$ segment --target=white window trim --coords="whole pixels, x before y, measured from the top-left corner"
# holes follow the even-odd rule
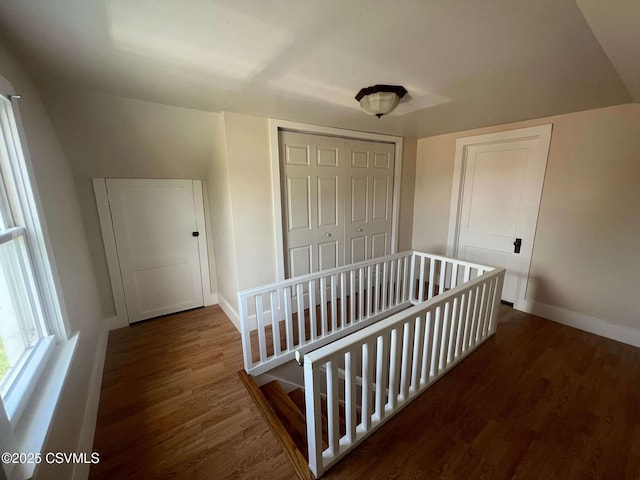
[[[61,290],[54,258],[47,253],[51,250],[49,238],[45,223],[41,221],[38,211],[42,211],[42,205],[38,194],[36,185],[31,185],[32,189],[26,189],[25,185],[29,179],[35,184],[35,178],[26,142],[19,109],[10,98],[15,94],[9,94],[9,98],[0,94],[0,101],[11,103],[15,123],[11,126],[12,134],[20,141],[21,148],[16,152],[19,158],[17,165],[12,162],[13,175],[19,175],[18,189],[17,194],[23,211],[25,228],[31,233],[27,238],[32,256],[31,261],[36,274],[35,276],[52,333],[60,339],[68,339],[71,331],[67,321],[68,317],[63,297],[57,293]]]
[[[24,228],[30,233],[24,237],[28,245],[30,260],[47,324],[52,335],[42,338],[29,355],[29,360],[19,372],[17,380],[11,388],[15,394],[0,403],[0,451],[5,452],[28,453],[41,453],[55,413],[60,395],[76,350],[79,334],[71,335],[66,307],[61,292],[60,282],[54,258],[49,254],[52,250],[45,222],[41,221],[42,204],[40,200],[19,109],[12,100],[16,98],[15,91],[9,82],[0,75],[0,102],[10,102],[14,120],[9,119],[10,135],[18,140],[20,147],[14,151],[16,158],[10,158],[12,174],[18,177],[16,195],[19,200],[22,227],[4,232],[3,235],[12,237],[24,235]],[[36,464],[20,465],[0,463],[0,473],[10,480],[20,480],[31,478],[37,468]]]

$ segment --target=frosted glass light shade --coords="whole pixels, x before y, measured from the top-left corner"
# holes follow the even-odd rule
[[[386,115],[395,109],[398,104],[400,99],[396,93],[390,92],[378,92],[366,96],[361,99],[359,103],[363,111],[369,114],[376,115]]]
[[[374,86],[361,89],[356,98],[364,112],[380,117],[389,113],[395,109],[401,99],[407,92],[404,87],[387,85],[376,85]]]

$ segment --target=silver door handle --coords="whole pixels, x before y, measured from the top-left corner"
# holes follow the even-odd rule
[[[327,233],[326,236],[326,237],[330,237],[333,235],[331,233]]]
[[[364,230],[362,228],[357,228],[359,229],[356,231],[361,232]]]

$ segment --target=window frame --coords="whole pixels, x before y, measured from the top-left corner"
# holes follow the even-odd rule
[[[66,322],[66,313],[62,297],[58,293],[59,289],[55,263],[48,253],[48,238],[45,226],[38,213],[41,209],[36,184],[27,150],[22,128],[20,114],[15,101],[19,96],[0,93],[0,149],[4,150],[0,160],[0,203],[4,205],[2,215],[12,225],[3,225],[0,235],[2,244],[22,237],[29,270],[29,286],[33,289],[31,306],[41,312],[42,320],[37,326],[40,337],[36,344],[12,370],[8,382],[3,382],[4,397],[0,397],[4,428],[0,429],[5,434],[7,421],[13,437],[10,443],[17,443],[14,433],[18,427],[25,411],[57,346],[69,339],[70,330]]]

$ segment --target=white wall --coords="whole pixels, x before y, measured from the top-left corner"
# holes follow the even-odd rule
[[[212,241],[216,263],[216,270],[214,276],[217,276],[218,292],[218,301],[229,317],[239,327],[237,316],[237,302],[238,280],[236,248],[234,230],[234,218],[232,210],[226,140],[225,123],[222,117],[212,137],[213,145],[213,153],[207,177],[208,194],[212,229]]]
[[[80,332],[79,343],[63,390],[58,409],[44,447],[46,451],[76,451],[80,438],[91,374],[97,349],[98,338],[101,333],[102,310],[86,235],[83,226],[79,203],[71,170],[37,90],[28,75],[4,47],[0,45],[0,73],[9,80],[22,98],[19,102],[19,109],[26,137],[23,141],[29,152],[42,205],[42,217],[51,242],[51,255],[57,268],[61,288],[71,329]],[[37,479],[70,478],[72,466],[66,465],[51,466],[41,464]]]
[[[115,314],[115,310],[91,179],[95,177],[116,178],[169,178],[206,180],[214,146],[212,139],[219,120],[220,114],[158,104],[55,86],[44,90],[44,99],[72,170],[81,201],[83,221],[89,238],[92,262],[98,279],[103,316],[109,317]],[[212,280],[212,293],[218,291],[214,274]],[[214,262],[213,252],[209,252],[210,260]]]
[[[216,240],[214,248],[217,262],[219,294],[237,312],[236,292],[231,287],[241,290],[277,281],[275,222],[273,207],[273,191],[269,127],[268,118],[225,112],[222,117],[223,126],[216,136],[217,148],[208,178],[211,194],[211,208],[214,216],[213,225],[222,226],[222,231],[213,235]],[[407,139],[404,145],[402,182],[400,206],[399,248],[410,249],[413,217],[413,190],[417,141],[413,139]],[[235,260],[236,279],[229,274]],[[229,285],[222,285],[230,279]]]
[[[640,333],[627,328],[640,329],[640,306],[637,301],[640,260],[636,247],[640,244],[640,201],[638,195],[640,179],[640,104],[629,104],[426,138],[418,140],[413,239],[414,248],[443,254],[446,248],[456,138],[549,123],[554,124],[533,255],[527,300],[541,306],[538,311],[548,317],[581,319],[607,331],[636,335]]]

